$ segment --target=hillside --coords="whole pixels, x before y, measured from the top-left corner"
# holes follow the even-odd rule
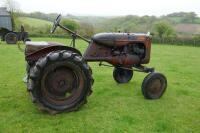
[[[99,24],[103,23],[107,20],[111,19],[113,17],[107,17],[93,16],[76,16],[70,15],[66,15],[62,17],[65,17],[63,18],[71,19],[81,22],[91,24],[94,26],[98,26]]]
[[[142,32],[151,31],[152,29],[153,23],[159,20],[156,17],[152,16],[145,16],[141,17],[132,15],[127,15],[129,16],[123,16],[111,18],[104,21],[98,25],[101,32],[102,31],[111,31],[115,32],[119,31],[124,32]]]
[[[155,29],[155,24],[159,22],[163,21],[167,23],[171,26],[175,33],[178,37],[194,38],[194,34],[195,36],[200,34],[200,18],[196,13],[192,12],[176,12],[178,13],[174,13],[163,16],[158,17],[154,16],[141,16],[133,15],[121,16],[117,16],[113,17],[113,16],[108,17],[98,16],[76,16],[68,14],[66,15],[62,15],[62,18],[75,20],[79,25],[78,32],[85,36],[90,36],[96,33],[103,32],[119,32],[117,31],[126,32],[140,32],[145,33],[149,31],[156,36],[157,32]],[[58,14],[54,13],[50,14],[46,14],[39,12],[34,12],[36,13],[32,13],[28,14],[28,13],[19,14],[21,22],[30,33],[35,34],[48,34],[50,30],[52,23]],[[59,32],[58,30],[58,35],[62,33],[61,29]]]
[[[177,24],[175,27],[176,31],[180,33],[191,33],[196,34],[200,33],[200,24],[186,24],[182,23],[184,24]]]
[[[45,20],[33,18],[27,17],[19,17],[19,19],[23,26],[24,25],[28,25],[32,27],[39,27],[48,26],[46,25],[51,26],[52,24],[52,22]]]

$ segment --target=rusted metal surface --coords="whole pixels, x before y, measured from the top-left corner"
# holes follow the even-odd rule
[[[150,58],[151,41],[150,37],[144,34],[138,34],[130,33],[132,34],[124,33],[101,33],[103,34],[98,34],[93,37],[91,42],[88,47],[83,57],[87,61],[104,61],[109,63],[115,66],[119,65],[124,66],[131,66],[135,64],[144,64],[149,62]],[[45,56],[47,54],[52,51],[65,49],[72,50],[75,52],[80,54],[80,52],[74,48],[68,47],[58,43],[46,42],[35,43],[31,42],[27,42],[26,53],[26,60],[29,61],[36,61],[41,57]]]
[[[46,102],[52,104],[52,103],[56,106],[62,105],[64,108],[65,104],[67,106],[79,97],[80,97],[84,85],[82,72],[81,71],[76,65],[69,62],[60,62],[56,63],[55,63],[49,66],[45,69],[44,74],[41,79],[41,89],[42,95]]]
[[[67,50],[72,51],[80,55],[81,55],[81,52],[78,50],[71,47],[65,46],[59,43],[49,42],[42,42],[36,43],[30,42],[26,42],[26,48],[25,53],[26,57],[25,57],[27,61],[32,62],[36,61],[40,58],[43,57],[49,53],[53,51],[62,50]]]
[[[30,41],[26,42],[26,55],[28,55],[32,53],[36,52],[44,48],[50,47],[53,46],[63,46],[63,45],[58,43],[44,42],[45,41],[41,42],[33,42]]]
[[[129,65],[128,66],[136,64],[144,64],[149,62],[150,58],[151,41],[149,37],[143,35],[142,37],[138,35],[132,34],[130,35],[121,33],[117,33],[115,39],[114,36],[116,35],[114,34],[104,34],[104,38],[103,42],[100,38],[102,37],[101,35],[93,38],[93,39],[97,41],[91,41],[83,57],[87,61],[105,61],[115,66],[118,65],[125,66]],[[44,42],[40,43],[36,43],[28,42],[26,49],[26,60],[29,61],[36,61],[47,54],[52,51],[66,49],[75,51],[76,53],[80,53],[79,51],[73,48],[64,46],[64,45],[58,43]],[[138,51],[144,50],[142,55],[135,53],[134,54],[134,49],[139,49]],[[105,42],[106,35],[108,36],[107,39],[111,38],[110,41]],[[131,53],[128,49],[131,47],[133,50]],[[113,42],[112,38],[114,38]],[[141,47],[141,50],[139,48]]]
[[[113,65],[123,65],[144,64],[148,63],[150,60],[151,41],[150,37],[144,34],[137,34],[131,33],[133,34],[123,33],[102,33],[104,34],[99,34],[95,35],[92,39],[93,40],[86,51],[84,55],[84,59],[88,61],[105,61]],[[133,52],[132,53],[129,51],[130,47],[136,50],[138,46],[143,48],[140,49],[144,50],[142,58],[141,56]],[[139,53],[141,51],[139,50],[138,50]],[[137,46],[137,47],[134,46],[138,45]]]
[[[101,33],[94,35],[92,38],[92,40],[98,44],[100,44],[111,47],[119,47],[129,44],[137,42],[144,42],[146,40],[147,36],[146,34],[142,34],[130,33]]]

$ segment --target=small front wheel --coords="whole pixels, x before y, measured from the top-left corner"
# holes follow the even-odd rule
[[[165,76],[163,74],[159,73],[153,73],[155,72],[148,74],[144,79],[142,85],[142,92],[145,98],[148,99],[159,99],[164,93],[167,87],[167,80]]]
[[[128,69],[121,68],[117,67],[115,67],[113,71],[113,77],[117,83],[126,83],[130,81],[132,79],[133,75],[133,71]]]

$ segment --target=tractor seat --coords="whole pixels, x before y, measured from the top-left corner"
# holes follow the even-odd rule
[[[56,43],[52,42],[47,42],[43,41],[39,42],[26,41],[25,45],[26,43],[26,53],[32,53],[42,49],[46,47],[48,47],[58,45],[62,45],[63,47],[63,44]]]

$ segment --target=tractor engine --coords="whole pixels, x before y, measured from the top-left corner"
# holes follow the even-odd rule
[[[140,43],[136,44],[132,44],[126,45],[125,46],[121,48],[117,48],[113,50],[113,55],[122,55],[124,54],[128,56],[129,55],[135,55],[139,57],[141,59],[143,59],[145,56],[145,48],[144,44]]]
[[[104,61],[109,63],[115,66],[132,66],[136,64],[145,64],[149,62],[150,56],[151,41],[150,37],[145,34],[125,33],[99,33],[101,34],[96,34],[92,39],[93,41],[89,47],[88,48],[84,56],[85,59],[91,61]]]
[[[145,55],[145,48],[144,44],[140,43],[136,44],[132,44],[126,45],[125,46],[116,48],[112,50],[112,59],[111,59],[107,61],[113,64],[122,65],[128,65],[139,64],[142,59],[144,59]]]

